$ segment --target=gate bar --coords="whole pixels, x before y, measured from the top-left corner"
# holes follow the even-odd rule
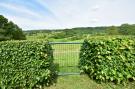
[[[49,44],[83,44],[83,42],[49,42]]]
[[[58,73],[59,76],[71,75],[80,75],[80,73]]]

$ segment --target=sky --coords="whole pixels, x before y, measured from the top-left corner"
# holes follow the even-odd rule
[[[62,29],[67,28],[82,27],[86,27],[105,26],[116,25],[120,25],[124,23],[135,24],[135,0],[0,0],[0,14],[3,15],[11,21],[12,21],[15,23],[24,30],[43,29]]]

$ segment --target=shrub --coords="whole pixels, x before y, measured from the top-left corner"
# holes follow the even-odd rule
[[[90,78],[91,78],[99,82],[107,82],[111,81],[117,83],[126,83],[124,82],[130,79],[131,80],[135,80],[135,41],[131,39],[121,38],[117,38],[113,39],[105,39],[92,41],[88,40],[85,40],[81,48],[80,56],[80,60],[79,65],[80,69],[82,70],[90,76]]]
[[[53,55],[51,46],[47,43],[49,42],[42,42],[24,41],[11,41],[7,42],[0,42],[0,80],[0,89],[27,89],[35,87],[44,85],[48,85],[52,83],[54,78],[56,74],[56,71],[54,67],[53,60]]]

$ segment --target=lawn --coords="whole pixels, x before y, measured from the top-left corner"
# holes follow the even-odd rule
[[[59,76],[57,80],[57,83],[49,87],[45,87],[44,89],[135,89],[135,82],[134,82],[127,84],[124,86],[122,84],[120,85],[116,85],[112,83],[105,83],[99,84],[92,80],[86,75],[68,75],[64,76]]]

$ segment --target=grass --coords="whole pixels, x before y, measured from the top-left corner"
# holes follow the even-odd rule
[[[44,89],[135,89],[135,82],[130,83],[125,85],[125,86],[121,84],[120,85],[116,85],[113,83],[105,83],[99,84],[92,80],[86,75],[69,75],[67,76],[59,76],[56,84],[49,87],[45,87]]]

